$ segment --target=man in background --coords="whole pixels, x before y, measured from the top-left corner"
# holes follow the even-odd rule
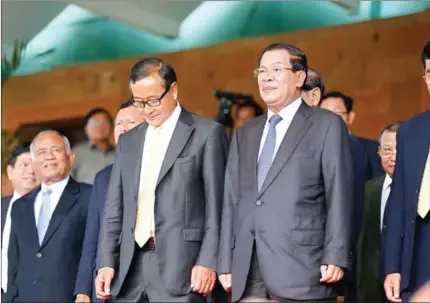
[[[89,302],[98,300],[93,290],[94,286],[97,249],[100,227],[100,223],[103,217],[103,212],[111,174],[113,165],[109,165],[97,173],[92,191],[88,213],[85,232],[85,236],[79,268],[75,286],[76,302]],[[114,134],[116,144],[120,135],[142,123],[144,119],[141,109],[133,106],[132,100],[127,100],[120,105],[119,110],[115,119]]]
[[[383,302],[385,298],[380,272],[380,234],[382,227],[385,208],[391,189],[392,177],[394,172],[396,161],[396,133],[402,122],[394,122],[387,125],[381,130],[379,138],[379,148],[378,152],[386,175],[377,177],[366,182],[364,216],[357,251],[358,255],[357,268],[357,301],[361,303],[372,302]]]
[[[314,107],[318,106],[321,99],[325,92],[325,85],[323,79],[318,72],[308,67],[308,72],[306,80],[303,86],[303,89],[301,97],[303,101],[305,101],[309,106]]]
[[[11,225],[11,213],[12,207],[15,201],[37,187],[40,183],[34,170],[31,162],[30,149],[28,144],[19,144],[9,153],[7,167],[7,175],[13,186],[13,195],[2,198],[1,205],[1,229],[2,241],[1,248],[2,256],[1,269],[2,273],[1,280],[2,296],[2,301],[4,301],[7,290],[8,256],[7,258]]]
[[[16,201],[12,209],[11,217],[12,223],[8,256],[9,261],[7,302],[74,302],[73,292],[74,284],[78,270],[84,236],[85,226],[91,189],[90,185],[74,181],[70,176],[70,172],[74,156],[71,151],[68,139],[55,131],[50,130],[39,133],[33,140],[30,149],[33,165],[42,182],[41,186]]]
[[[85,116],[85,131],[88,138],[88,142],[77,144],[73,149],[73,151],[76,156],[71,175],[79,182],[93,184],[96,173],[105,167],[113,163],[115,153],[115,149],[110,143],[110,138],[113,127],[113,118],[107,110],[103,108],[94,108]]]
[[[252,102],[241,103],[233,106],[235,107],[234,111],[232,111],[233,119],[233,130],[234,130],[244,125],[253,119],[263,114],[264,113],[262,108],[256,103],[252,101]]]
[[[346,95],[341,92],[337,91],[332,91],[323,96],[322,100],[320,102],[319,106],[326,109],[330,110],[335,113],[341,116],[347,125],[348,126],[352,125],[355,120],[355,112],[353,109],[354,101],[352,97]],[[378,149],[379,143],[376,141],[364,138],[354,136],[363,147],[366,154],[367,162],[367,180],[379,176],[384,175],[385,173],[382,167],[380,158],[378,155]]]
[[[403,123],[397,132],[397,160],[391,188],[391,193],[386,208],[382,237],[383,245],[383,276],[385,276],[384,286],[386,297],[392,302],[408,301],[411,295],[426,283],[430,278],[430,264],[429,260],[430,252],[430,147],[430,109]],[[421,58],[424,69],[423,77],[430,95],[430,41],[428,41],[423,49]]]

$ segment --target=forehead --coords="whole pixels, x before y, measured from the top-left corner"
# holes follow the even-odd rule
[[[54,134],[45,134],[40,136],[36,139],[34,143],[34,147],[37,149],[46,148],[52,146],[57,145],[65,147],[65,144],[63,139],[60,135]]]
[[[386,144],[395,143],[396,141],[396,132],[389,131],[385,131],[381,136],[380,140],[382,144]]]
[[[133,106],[129,106],[127,107],[122,109],[118,111],[116,118],[116,120],[120,120],[131,116],[133,117],[141,115],[140,114],[140,110]]]
[[[346,109],[345,105],[342,99],[343,98],[334,97],[330,97],[326,99],[321,103],[321,107],[325,108],[328,107],[332,107]]]
[[[106,113],[98,112],[100,113],[97,113],[91,116],[90,120],[108,120],[108,117]]]
[[[262,57],[260,63],[261,66],[268,66],[274,64],[285,64],[289,63],[291,57],[287,50],[279,49],[281,50],[273,50],[265,52]]]
[[[20,162],[23,161],[21,162],[27,161],[31,161],[31,156],[29,152],[25,152],[21,154],[16,158],[16,163]]]
[[[130,88],[134,97],[143,98],[152,96],[157,95],[163,92],[165,88],[164,87],[164,83],[160,76],[157,74],[152,74],[148,76],[139,80],[134,83],[130,83]]]

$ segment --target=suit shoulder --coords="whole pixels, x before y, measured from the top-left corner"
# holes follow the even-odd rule
[[[190,113],[192,116],[195,123],[196,123],[198,127],[202,127],[208,129],[218,128],[222,127],[223,129],[223,125],[213,120],[200,115],[195,113]]]
[[[366,182],[366,189],[371,190],[369,189],[374,189],[380,186],[382,186],[385,178],[385,174],[384,176],[379,176],[371,179],[367,181]]]
[[[8,204],[10,201],[12,197],[11,195],[9,196],[2,197],[2,201],[1,199],[2,206],[4,204]]]
[[[76,182],[78,187],[81,192],[90,194],[92,189],[92,185],[85,183],[80,182]]]
[[[104,184],[109,183],[110,177],[112,172],[113,164],[111,164],[99,171],[96,175],[94,181],[94,186],[98,185],[99,184]]]
[[[430,124],[430,110],[421,113],[413,117],[401,124],[398,132],[403,134],[406,133],[411,133],[411,134],[422,130],[423,125]]]

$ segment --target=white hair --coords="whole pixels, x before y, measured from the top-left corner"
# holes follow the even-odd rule
[[[36,156],[34,152],[34,144],[35,142],[40,136],[48,134],[54,134],[59,136],[63,138],[64,143],[66,147],[66,151],[68,155],[69,154],[71,153],[71,147],[70,142],[67,137],[55,130],[46,130],[39,132],[33,139],[30,146],[30,153],[33,160],[34,160]]]

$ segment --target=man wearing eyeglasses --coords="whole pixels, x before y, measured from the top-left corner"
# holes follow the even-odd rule
[[[386,297],[392,302],[408,301],[412,293],[416,291],[430,279],[430,264],[429,260],[430,252],[430,170],[430,109],[401,124],[397,134],[397,160],[389,199],[386,208],[382,235],[383,265],[384,286]],[[424,69],[424,79],[430,94],[430,40],[423,49],[421,58]]]
[[[395,121],[385,126],[380,132],[378,153],[381,158],[382,165],[386,174],[382,176],[371,179],[366,184],[364,213],[360,236],[357,248],[357,301],[361,303],[370,302],[383,302],[385,297],[381,281],[379,259],[380,261],[380,231],[382,230],[383,220],[386,204],[390,193],[392,180],[396,162],[396,133],[402,122]]]
[[[348,142],[348,131],[341,118],[328,111],[311,107],[301,100],[302,87],[307,76],[307,60],[304,52],[293,46],[281,43],[268,46],[262,53],[255,73],[261,97],[268,107],[267,114],[257,118],[235,131],[232,138],[226,172],[218,266],[219,280],[226,290],[232,290],[232,301],[303,301],[335,302],[337,294],[335,290],[337,282],[342,279],[345,270],[348,266],[348,257],[350,249],[350,224],[352,213],[352,163]]]
[[[96,291],[98,298],[105,299],[112,295],[116,301],[131,302],[204,302],[206,296],[213,288],[216,278],[217,257],[227,145],[227,139],[222,125],[185,110],[178,102],[178,85],[175,71],[170,65],[157,58],[147,58],[136,63],[131,70],[130,83],[134,106],[142,108],[145,122],[139,126],[120,136],[110,182],[100,234],[97,263]]]

